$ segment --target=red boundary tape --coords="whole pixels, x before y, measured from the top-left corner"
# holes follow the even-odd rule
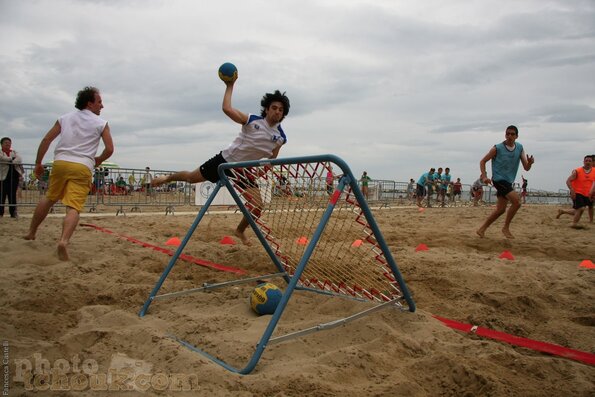
[[[595,354],[585,352],[571,349],[562,346],[520,337],[489,329],[459,322],[434,315],[432,316],[449,327],[467,333],[471,333],[488,338],[505,342],[514,345],[527,348],[538,351],[551,354],[586,363],[586,364],[595,365]]]
[[[136,239],[119,233],[116,233],[108,229],[92,224],[81,224],[81,226],[90,227],[102,232],[109,234],[113,234],[119,237],[146,248],[150,248],[156,251],[164,253],[170,256],[174,256],[174,251],[148,243],[140,241]],[[238,274],[246,274],[246,270],[223,265],[208,261],[196,258],[192,256],[184,254],[180,254],[179,258],[186,261],[217,270],[227,272]]]

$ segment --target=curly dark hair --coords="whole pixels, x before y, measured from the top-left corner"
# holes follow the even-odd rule
[[[270,106],[272,102],[281,102],[283,105],[283,117],[281,120],[289,113],[290,106],[290,102],[288,98],[285,94],[285,92],[281,93],[279,90],[275,90],[275,92],[271,94],[272,93],[266,93],[263,97],[261,101],[261,108],[262,106],[261,115],[262,117],[266,117],[266,112]]]
[[[510,130],[509,129],[514,131],[516,136],[518,136],[518,129],[515,125],[511,125],[507,127],[506,130]]]
[[[100,92],[97,88],[91,86],[87,86],[78,92],[75,104],[75,107],[80,110],[84,110],[89,102],[94,103],[95,101],[95,94]]]

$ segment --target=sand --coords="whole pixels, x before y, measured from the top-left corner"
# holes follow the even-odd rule
[[[2,319],[0,329],[3,346],[4,391],[12,395],[55,395],[278,396],[592,396],[595,389],[595,366],[446,328],[434,315],[588,353],[595,353],[595,270],[578,267],[582,260],[595,260],[595,225],[581,230],[570,229],[570,217],[556,219],[557,207],[528,205],[521,208],[511,228],[517,239],[509,240],[500,234],[501,219],[480,239],[474,232],[492,208],[434,208],[421,212],[414,208],[374,209],[375,216],[417,304],[416,313],[387,309],[340,327],[269,346],[251,375],[236,375],[183,346],[167,335],[183,338],[243,368],[270,317],[253,314],[247,302],[253,285],[234,286],[174,299],[154,301],[147,315],[139,318],[138,313],[169,260],[168,255],[120,237],[124,235],[162,248],[170,237],[183,237],[195,216],[154,214],[82,217],[81,222],[104,227],[120,235],[110,234],[79,225],[69,249],[70,261],[59,261],[55,251],[62,218],[50,216],[41,227],[36,241],[23,241],[30,220],[25,215],[17,220],[6,218],[0,220],[2,247],[0,254]],[[240,214],[207,214],[185,251],[196,258],[247,270],[249,275],[260,275],[276,271],[261,246],[221,245],[218,241],[232,233]],[[278,327],[283,332],[338,319],[368,306],[359,302],[296,291]],[[164,286],[164,292],[196,287],[204,283],[236,279],[236,275],[185,262],[178,262]],[[174,390],[176,377],[188,376],[191,391]],[[498,259],[503,250],[512,253],[514,260]],[[417,252],[414,248],[423,242],[430,250]],[[101,390],[109,387],[114,390],[131,387],[132,391]],[[46,369],[54,370],[53,376],[41,374]]]

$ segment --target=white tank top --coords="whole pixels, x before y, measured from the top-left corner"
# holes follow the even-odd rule
[[[99,141],[106,126],[107,122],[89,110],[85,109],[83,110],[77,110],[62,116],[57,120],[60,124],[61,128],[60,138],[54,152],[54,160],[61,160],[84,164],[93,172],[95,165],[95,157],[99,145]]]

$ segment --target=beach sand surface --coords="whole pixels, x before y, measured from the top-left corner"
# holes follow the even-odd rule
[[[526,205],[518,212],[511,229],[517,238],[510,240],[501,235],[502,220],[497,221],[481,240],[474,232],[493,208],[432,208],[421,212],[414,208],[385,208],[372,211],[416,303],[416,313],[388,308],[345,325],[269,346],[251,375],[236,375],[177,342],[175,336],[198,346],[240,368],[246,365],[271,316],[257,316],[247,304],[254,282],[153,302],[146,316],[137,315],[171,257],[150,246],[172,249],[164,244],[171,237],[183,238],[195,217],[191,215],[91,216],[81,218],[81,223],[96,225],[114,233],[80,225],[69,247],[70,261],[59,262],[56,252],[62,217],[49,217],[42,226],[35,241],[23,241],[30,218],[0,219],[1,317],[0,321],[6,384],[10,395],[102,396],[106,395],[219,396],[594,396],[595,366],[451,329],[433,316],[442,317],[588,353],[595,353],[595,270],[578,266],[585,260],[595,261],[595,225],[580,230],[570,229],[570,217],[556,219],[557,207]],[[252,246],[219,244],[223,236],[231,236],[241,214],[206,214],[184,252],[203,260],[248,271],[246,276],[256,276],[277,271],[251,231]],[[276,331],[278,335],[338,319],[370,307],[365,303],[301,291],[294,293]],[[163,287],[161,293],[188,289],[211,283],[238,279],[238,275],[178,260]],[[515,260],[499,259],[502,252],[509,251]],[[423,243],[430,249],[416,252],[415,248]],[[284,289],[283,280],[272,281]]]

